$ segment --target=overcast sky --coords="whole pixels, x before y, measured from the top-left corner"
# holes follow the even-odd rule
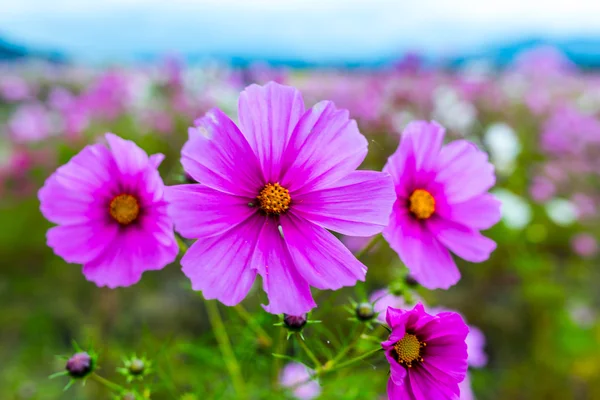
[[[437,55],[450,54],[457,51],[468,51],[484,45],[532,36],[561,37],[574,36],[600,36],[600,1],[586,0],[557,1],[553,0],[509,0],[486,2],[479,0],[363,0],[245,0],[105,0],[101,1],[65,0],[3,0],[0,12],[0,34],[14,41],[61,51],[75,57],[93,60],[127,57],[133,54],[172,51],[198,54],[303,58],[308,61],[362,61],[383,58],[403,50],[418,50]]]

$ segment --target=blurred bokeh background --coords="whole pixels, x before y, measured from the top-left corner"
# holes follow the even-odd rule
[[[101,2],[19,0],[0,5],[0,399],[109,399],[111,394],[93,382],[62,392],[66,380],[48,380],[49,375],[64,368],[64,362],[54,356],[72,352],[71,339],[100,351],[101,374],[124,383],[114,370],[133,351],[153,358],[152,399],[235,399],[200,296],[192,292],[177,263],[147,275],[134,287],[111,290],[86,282],[77,265],[67,265],[45,245],[45,231],[51,226],[38,211],[37,189],[55,168],[108,131],[134,140],[149,153],[160,152],[167,155],[160,172],[168,185],[183,179],[178,155],[192,121],[216,105],[235,117],[237,96],[246,85],[273,80],[300,88],[308,106],[325,98],[350,111],[371,143],[365,168],[381,168],[398,143],[402,128],[413,119],[435,119],[448,129],[449,139],[468,138],[487,151],[498,172],[495,193],[503,202],[503,221],[486,233],[499,244],[489,261],[477,265],[458,261],[464,279],[448,291],[415,290],[430,304],[458,310],[487,337],[488,366],[469,371],[477,399],[600,399],[600,349],[598,244],[600,208],[600,3],[587,1],[551,2],[538,0],[483,3],[470,0],[405,2],[393,1],[276,1],[108,0]],[[291,396],[273,385],[283,361],[272,358],[274,351],[304,358],[294,341],[278,344],[283,329],[273,326],[279,319],[262,312],[263,293],[256,289],[243,304],[250,314],[240,316],[240,310],[221,308],[250,396],[259,400]],[[324,360],[351,336],[352,326],[344,307],[349,297],[360,300],[391,282],[402,268],[397,256],[385,246],[363,258],[370,269],[366,284],[335,294],[317,293],[319,308],[312,316],[324,323],[309,327],[304,335]],[[372,399],[385,394],[387,367],[384,359],[323,379],[322,399]],[[365,243],[345,238],[350,248],[357,250]],[[249,326],[262,326],[262,336]]]

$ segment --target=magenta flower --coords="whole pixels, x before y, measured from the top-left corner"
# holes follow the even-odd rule
[[[300,400],[310,400],[319,396],[321,392],[321,388],[318,382],[311,379],[315,372],[314,370],[308,368],[303,364],[295,362],[290,362],[282,370],[279,377],[279,382],[282,387],[291,389],[294,397]]]
[[[479,262],[486,260],[495,248],[495,242],[481,235],[479,230],[489,228],[501,219],[500,202],[486,191],[495,183],[494,170],[485,153],[477,149],[476,145],[464,140],[458,140],[442,147],[445,130],[435,122],[412,122],[405,128],[399,148],[388,160],[384,170],[392,175],[397,196],[389,226],[383,231],[383,235],[409,269],[412,276],[427,289],[448,288],[459,280],[460,274],[449,251],[468,261]]]
[[[464,380],[467,369],[467,346],[465,340],[469,329],[458,313],[444,312],[434,315],[427,314],[420,302],[410,312],[389,307],[387,311],[386,320],[392,331],[388,340],[381,343],[391,368],[391,373],[387,388],[389,400],[399,400],[412,399],[416,400],[447,399],[458,400],[460,393],[458,384]]]
[[[240,130],[221,110],[213,109],[204,117],[196,121],[197,127],[190,129],[190,138],[182,150],[183,169],[201,184],[172,186],[166,191],[176,228],[185,238],[198,238],[181,260],[184,273],[191,279],[193,290],[202,290],[206,299],[217,299],[227,305],[237,304],[247,295],[258,273],[261,277],[269,299],[268,312],[301,315],[315,306],[310,290],[310,285],[319,289],[337,289],[355,284],[357,280],[365,280],[366,268],[328,230],[354,236],[369,236],[378,233],[387,225],[394,197],[391,179],[387,174],[371,171],[355,171],[367,154],[367,142],[346,110],[337,110],[333,103],[326,100],[305,111],[302,96],[296,89],[271,82],[265,86],[250,85],[241,95],[238,103]]]
[[[87,279],[101,286],[114,287],[131,285],[139,281],[144,271],[161,269],[175,259],[178,250],[163,194],[164,185],[157,168],[163,158],[162,153],[149,156],[132,142],[111,134],[105,134],[110,150],[104,145],[96,144],[88,146],[48,178],[38,195],[43,215],[58,226],[51,228],[47,234],[47,242],[54,252],[69,263],[83,264],[83,272]]]

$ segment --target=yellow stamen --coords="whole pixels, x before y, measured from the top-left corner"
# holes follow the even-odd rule
[[[111,217],[122,225],[127,225],[133,222],[138,218],[140,210],[139,204],[136,198],[129,194],[120,194],[122,195],[115,196],[110,203],[109,209]]]
[[[404,337],[394,345],[394,349],[396,353],[397,359],[400,364],[403,364],[410,368],[411,368],[413,362],[421,362],[424,360],[421,356],[421,348],[426,346],[426,342],[420,342],[416,336],[412,334],[405,333]]]
[[[409,209],[411,213],[415,216],[420,219],[426,219],[430,217],[435,211],[435,200],[433,196],[427,191],[422,189],[416,189],[411,195],[409,199]]]
[[[291,202],[291,198],[288,190],[284,188],[278,183],[273,184],[269,183],[261,190],[257,198],[260,207],[267,215],[278,215],[284,213],[289,209]]]

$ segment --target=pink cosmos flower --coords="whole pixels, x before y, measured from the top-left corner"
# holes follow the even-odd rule
[[[279,377],[279,382],[282,387],[291,389],[294,397],[300,400],[311,400],[319,396],[321,392],[321,388],[318,382],[310,379],[314,375],[315,371],[306,367],[305,365],[295,362],[291,362],[284,367]]]
[[[139,281],[144,271],[161,269],[174,260],[178,252],[171,221],[168,217],[166,203],[163,197],[164,185],[157,168],[164,156],[158,153],[150,157],[134,143],[112,134],[105,134],[110,150],[102,144],[89,145],[48,178],[38,194],[43,215],[58,226],[51,228],[47,234],[48,245],[67,262],[83,264],[83,272],[87,279],[101,286],[114,287],[131,285]]]
[[[46,139],[52,132],[52,127],[49,112],[41,103],[28,103],[20,106],[10,118],[7,124],[8,130],[11,137],[15,142],[22,143],[28,143],[40,141]]]
[[[387,388],[389,400],[399,400],[412,399],[416,400],[445,399],[459,400],[459,383],[464,380],[467,369],[467,346],[465,340],[469,330],[459,314],[451,312],[443,312],[433,316],[425,312],[423,305],[419,303],[411,310],[406,311],[388,307],[386,320],[392,331],[388,340],[381,343],[391,368],[391,373]]]
[[[471,262],[480,262],[487,259],[496,246],[495,242],[481,235],[479,230],[489,228],[501,219],[500,202],[486,191],[495,183],[494,168],[488,161],[487,155],[470,142],[461,139],[442,147],[445,130],[435,122],[418,121],[411,123],[405,128],[399,148],[388,160],[384,170],[392,175],[397,196],[389,226],[383,231],[383,235],[409,269],[412,276],[427,289],[448,288],[459,280],[460,274],[449,251]]]
[[[183,169],[201,184],[172,186],[166,191],[176,228],[184,237],[200,239],[190,247],[181,262],[184,273],[191,279],[193,290],[202,290],[206,299],[217,299],[227,305],[235,305],[245,297],[258,274],[262,276],[263,286],[269,298],[268,312],[300,315],[316,307],[309,288],[334,289],[354,285],[357,280],[365,280],[366,269],[328,229],[352,236],[369,236],[378,233],[387,225],[394,195],[390,177],[385,173],[370,171],[355,171],[367,154],[367,142],[346,110],[338,110],[331,101],[323,101],[306,111],[300,92],[293,88],[271,82],[265,86],[250,85],[240,96],[238,107],[240,129],[219,109],[211,110],[190,129],[190,138],[182,150]]]

